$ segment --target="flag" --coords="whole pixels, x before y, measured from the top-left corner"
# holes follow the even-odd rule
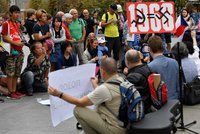
[[[180,39],[181,41],[182,39],[184,34],[187,26],[188,26],[187,22],[185,21],[182,15],[180,15],[177,20],[176,23],[176,32],[174,33],[176,37]]]

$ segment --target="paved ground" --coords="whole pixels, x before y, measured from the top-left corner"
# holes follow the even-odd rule
[[[42,93],[38,94],[33,95],[35,96],[29,97],[25,97],[19,100],[13,100],[7,99],[4,97],[5,101],[4,103],[0,103],[0,134],[77,134],[81,132],[77,130],[76,129],[75,125],[77,121],[73,118],[70,119],[65,121],[60,124],[55,128],[52,126],[50,114],[50,107],[48,106],[44,106],[38,103],[37,102],[37,98],[48,99],[48,94],[46,93]],[[191,127],[191,129],[196,131],[200,134],[200,105],[195,105],[197,106],[184,106],[184,115],[185,123],[192,122],[190,121],[197,120],[197,124]],[[187,134],[186,132],[178,131],[177,134]]]

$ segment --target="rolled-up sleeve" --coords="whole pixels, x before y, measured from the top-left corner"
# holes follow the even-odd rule
[[[92,101],[92,103],[96,106],[102,103],[107,101],[111,101],[112,99],[112,97],[109,90],[105,85],[100,85],[102,86],[99,86],[93,91],[86,96]]]

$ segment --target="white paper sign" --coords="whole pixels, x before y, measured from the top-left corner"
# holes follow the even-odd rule
[[[86,64],[80,66],[68,68],[66,69],[60,70],[50,73],[49,80],[49,85],[58,89],[72,96],[81,98],[82,97],[92,91],[93,88],[91,83],[90,78],[95,76],[95,72],[96,64]],[[50,95],[50,101],[51,105],[50,107],[51,111],[51,115],[52,121],[54,127],[58,125],[61,122],[72,117],[73,115],[73,110],[75,106],[66,102],[59,98]]]

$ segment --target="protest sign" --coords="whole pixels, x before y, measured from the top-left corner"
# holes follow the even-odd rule
[[[140,34],[151,33],[166,33],[164,32],[170,33],[174,33],[176,29],[175,24],[175,19],[174,2],[136,2],[134,3],[127,3],[126,7],[127,11],[127,17],[130,34],[136,33]]]
[[[91,80],[90,82],[91,77],[94,77],[95,73],[96,64],[86,64],[80,66],[68,68],[66,69],[60,70],[50,73],[49,80],[49,85],[62,91],[63,92],[75,97],[81,98],[82,96],[86,95],[90,92],[91,92],[93,88],[92,89]],[[58,97],[50,96],[50,104],[52,122],[54,127],[58,125],[61,122],[73,116],[73,110],[75,106],[66,102],[59,98]]]

